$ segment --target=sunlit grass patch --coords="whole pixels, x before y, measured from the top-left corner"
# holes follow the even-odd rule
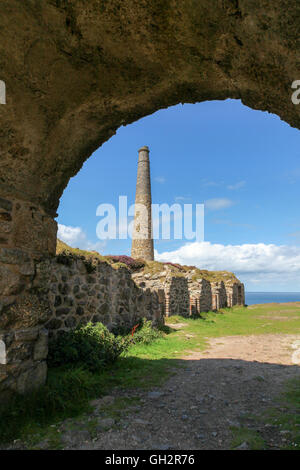
[[[289,380],[284,391],[278,401],[279,406],[269,409],[266,413],[265,421],[266,420],[279,428],[279,432],[284,440],[281,446],[282,449],[295,450],[300,450],[300,378]]]
[[[233,436],[231,444],[231,448],[234,449],[238,448],[241,444],[246,443],[248,450],[261,450],[266,449],[266,444],[263,438],[258,432],[245,427],[231,427],[231,429]]]

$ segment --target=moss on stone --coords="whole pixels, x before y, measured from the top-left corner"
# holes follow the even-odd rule
[[[147,261],[145,266],[144,271],[143,269],[144,274],[148,274],[153,275],[157,274],[163,271],[164,271],[164,264],[156,261]]]
[[[171,272],[173,277],[184,277],[193,272],[191,279],[195,281],[199,279],[204,279],[210,282],[222,282],[227,283],[240,282],[233,273],[226,271],[214,271],[202,270],[194,266],[182,265],[171,263],[165,263],[157,261],[145,261],[145,267],[140,270],[145,275],[150,273],[150,276],[154,276],[166,270],[166,269]],[[61,255],[84,258],[88,261],[93,263],[98,261],[107,263],[116,269],[123,268],[129,269],[127,265],[121,262],[116,262],[109,256],[104,256],[95,251],[88,251],[70,247],[65,243],[58,239],[57,242],[57,247],[56,254]],[[162,282],[166,279],[162,276],[161,280]]]
[[[192,276],[192,280],[195,281],[199,279],[204,279],[211,282],[219,282],[223,281],[224,283],[233,282],[239,282],[235,275],[233,273],[226,271],[215,271],[201,270],[197,268],[194,268],[195,273]]]
[[[112,268],[117,270],[123,268],[128,269],[127,265],[126,264],[121,262],[116,262],[118,263],[112,263]]]
[[[109,257],[103,256],[96,251],[92,251],[82,250],[78,248],[73,248],[68,245],[57,238],[56,255],[58,259],[63,257],[72,259],[73,258],[77,258],[84,259],[84,263],[94,264],[98,262],[104,262],[108,264],[112,265],[113,263]]]

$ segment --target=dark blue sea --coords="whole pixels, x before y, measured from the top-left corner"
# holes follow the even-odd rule
[[[300,301],[300,292],[245,292],[245,303],[248,305],[266,303],[278,303],[293,302]]]

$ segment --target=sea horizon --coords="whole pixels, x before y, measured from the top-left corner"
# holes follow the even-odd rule
[[[265,303],[277,303],[296,302],[300,301],[300,292],[285,292],[255,291],[245,291],[245,301],[246,305],[249,305]]]

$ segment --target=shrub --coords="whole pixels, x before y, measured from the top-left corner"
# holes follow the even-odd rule
[[[120,325],[113,327],[111,331],[115,336],[126,336],[130,334],[132,330],[132,328],[128,326],[124,325]]]
[[[96,268],[97,258],[82,256],[70,251],[62,251],[56,255],[56,259],[57,263],[62,264],[67,266],[71,266],[73,261],[77,259],[81,259],[84,264],[86,268],[87,273],[91,273],[95,271]]]
[[[168,328],[163,325],[159,325],[157,328],[152,326],[152,322],[147,320],[146,318],[139,318],[133,328],[124,325],[120,325],[114,328],[112,331],[115,335],[127,336],[131,344],[143,343],[144,344],[149,344],[153,341],[161,337],[163,333],[169,333]]]
[[[133,333],[132,340],[133,343],[138,344],[136,343],[145,344],[149,344],[158,339],[162,337],[163,333],[159,330],[153,327],[151,321],[144,318],[139,322],[138,326]]]
[[[96,265],[94,263],[92,258],[87,258],[89,259],[83,258],[82,260],[85,266],[87,273],[91,274],[92,273],[96,270]]]
[[[181,271],[185,269],[179,264],[177,264],[169,262],[165,262],[164,265],[167,265],[175,268]]]
[[[62,264],[68,266],[70,266],[72,263],[72,257],[66,252],[60,252],[60,253],[56,255],[56,259],[57,263]]]
[[[108,258],[114,263],[121,263],[126,265],[129,269],[133,270],[137,270],[142,268],[146,265],[145,264],[142,260],[137,260],[125,255],[118,256],[108,255],[107,258]]]
[[[167,325],[165,324],[159,324],[157,327],[158,330],[163,333],[167,335],[173,332],[175,330],[173,329]]]
[[[130,342],[128,337],[116,337],[100,322],[94,325],[90,321],[87,325],[79,327],[72,331],[62,333],[55,339],[49,342],[49,353],[48,360],[49,366],[55,367],[67,364],[72,364],[81,365],[93,372],[98,370],[108,364],[115,362],[120,355],[128,348]]]

